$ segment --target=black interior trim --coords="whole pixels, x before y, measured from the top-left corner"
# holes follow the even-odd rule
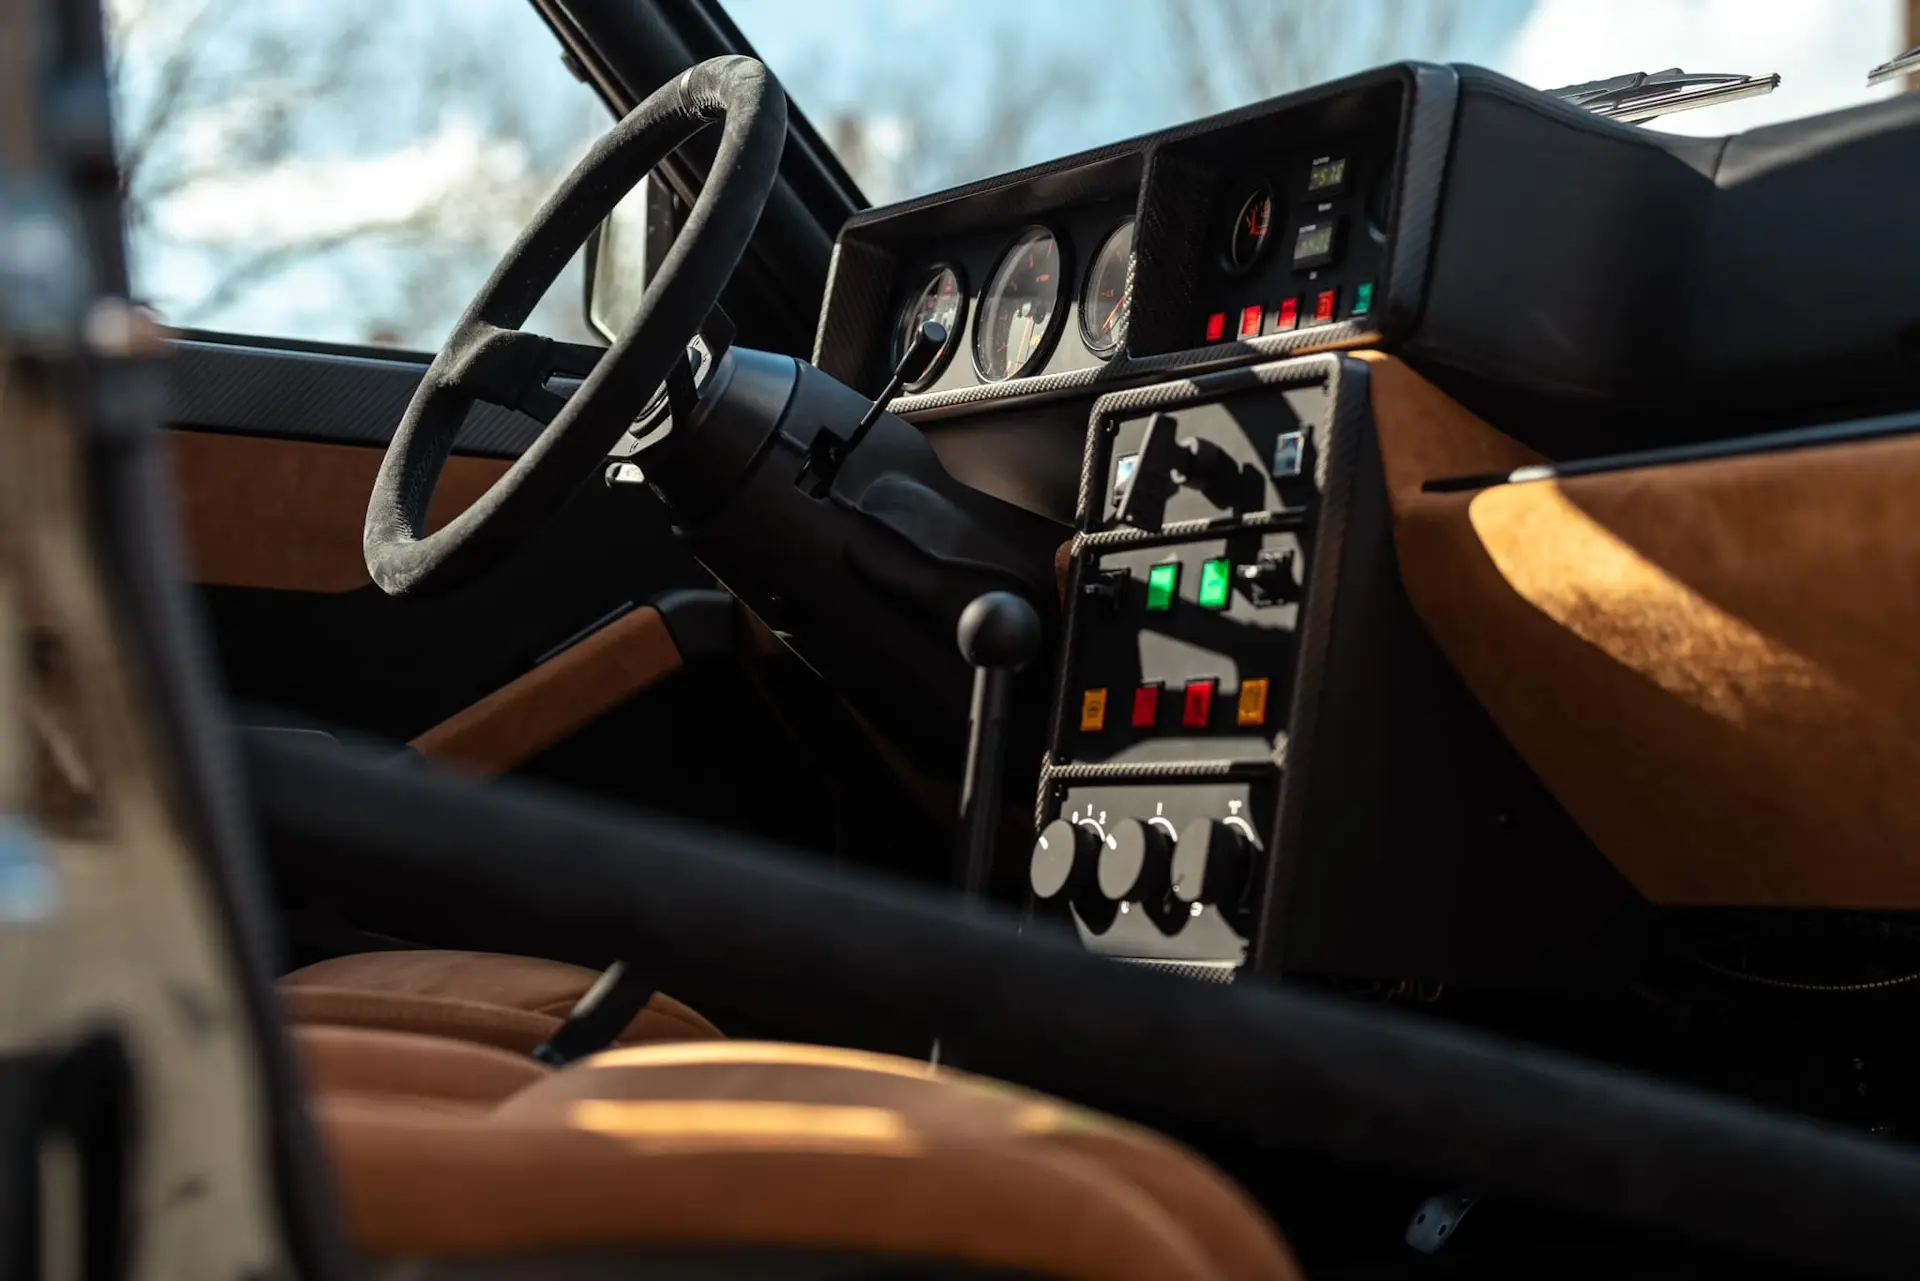
[[[323,341],[294,337],[186,327],[169,329],[169,336],[176,340],[319,355],[360,357],[389,362],[417,364],[423,367],[431,363],[434,353],[411,348],[372,344]]]
[[[328,443],[384,447],[391,439],[427,368],[406,353],[346,354],[275,345],[250,339],[238,342],[190,338],[171,343],[164,421],[171,425],[218,432]],[[516,459],[539,435],[543,424],[522,412],[476,403],[454,441],[454,454]]]
[[[1426,493],[1466,492],[1502,485],[1675,465],[1765,453],[1775,453],[1889,437],[1920,432],[1920,412],[1910,412],[1811,427],[1794,429],[1519,468],[1509,473],[1482,474],[1428,480],[1422,487]]]
[[[789,156],[784,175],[796,185],[796,193],[828,229],[836,229],[845,219],[869,204],[859,185],[811,123],[800,106],[789,101]],[[663,15],[690,48],[704,58],[728,53],[760,56],[723,7],[712,0],[655,0]]]
[[[720,303],[739,323],[742,345],[799,356],[807,355],[824,296],[833,236],[849,211],[842,196],[829,196],[835,185],[820,180],[819,154],[804,141],[814,134],[794,113],[789,115],[789,142],[754,239]],[[622,115],[661,85],[704,58],[752,50],[724,47],[711,23],[657,0],[614,3],[609,0],[534,0],[541,13],[617,115]],[[697,198],[715,157],[715,139],[696,136],[661,163],[658,170],[678,196],[690,206]]]
[[[846,877],[759,842],[659,816],[640,820],[500,781],[485,786],[428,768],[398,772],[346,751],[312,751],[280,738],[243,741],[251,786],[277,865],[376,930],[401,919],[441,921],[441,945],[501,948],[601,967],[624,954],[685,1000],[723,993],[740,1008],[829,1044],[863,1044],[882,1034],[962,1047],[968,1069],[1064,1094],[1181,1111],[1266,1145],[1416,1169],[1742,1248],[1891,1277],[1920,1269],[1911,1208],[1920,1201],[1920,1155],[1907,1148],[1534,1047],[1257,982],[1211,986],[1097,958],[1066,936],[1024,934],[1009,914],[921,890]]]

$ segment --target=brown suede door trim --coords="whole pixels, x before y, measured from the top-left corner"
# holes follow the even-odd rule
[[[314,593],[345,593],[371,586],[362,551],[362,526],[383,451],[365,447],[175,429],[164,433],[171,450],[192,579],[200,584],[265,588]],[[431,521],[436,528],[473,503],[511,464],[506,460],[457,456],[449,459],[432,503]]]
[[[410,745],[428,760],[491,776],[509,770],[581,729],[605,713],[679,669],[682,659],[660,611],[645,605],[621,617],[412,740]]]
[[[1372,406],[1392,504],[1400,567],[1416,612],[1498,724],[1590,837],[1642,894],[1658,904],[1907,910],[1920,902],[1920,662],[1920,532],[1911,496],[1920,490],[1920,438],[1892,438],[1446,493],[1421,492],[1426,480],[1503,471],[1535,459],[1392,358],[1369,356]]]

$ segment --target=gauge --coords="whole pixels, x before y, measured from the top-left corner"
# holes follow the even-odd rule
[[[1080,299],[1079,320],[1082,336],[1089,351],[1103,359],[1111,357],[1123,340],[1130,309],[1130,298],[1134,221],[1130,217],[1110,234],[1096,255],[1087,276]]]
[[[1246,195],[1238,207],[1227,243],[1227,265],[1235,274],[1250,270],[1266,249],[1272,230],[1272,196],[1270,187],[1262,183]]]
[[[949,337],[919,375],[904,384],[904,390],[917,391],[931,384],[942,372],[959,343],[967,301],[962,279],[956,267],[942,264],[932,269],[919,290],[903,309],[896,325],[891,363],[896,369],[925,324],[934,321],[945,328]]]
[[[977,372],[984,381],[994,382],[1039,370],[1056,338],[1066,311],[1060,304],[1065,266],[1059,240],[1045,227],[1032,227],[1021,233],[996,266],[983,295],[974,328],[973,353]]]

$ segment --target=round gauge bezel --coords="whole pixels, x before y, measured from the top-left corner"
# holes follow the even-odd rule
[[[908,295],[905,302],[895,313],[892,328],[890,369],[897,369],[905,354],[902,345],[906,317],[926,294],[930,285],[944,273],[951,273],[955,279],[958,307],[953,323],[949,328],[948,339],[919,378],[905,382],[901,390],[909,393],[921,391],[936,382],[950,364],[955,353],[965,340],[970,308],[966,273],[959,264],[947,261],[932,263],[920,274],[918,287]]]
[[[1125,342],[1126,327],[1131,321],[1131,296],[1126,301],[1127,313],[1112,338],[1102,341],[1090,327],[1092,314],[1089,308],[1088,292],[1098,280],[1101,262],[1119,235],[1134,229],[1137,219],[1131,215],[1114,226],[1101,240],[1098,248],[1090,260],[1079,288],[1077,301],[1080,335],[1089,353],[1102,361],[1111,360]],[[1131,284],[1131,262],[1129,262],[1127,289],[1130,296]],[[1127,257],[1132,258],[1131,238]]]
[[[1036,376],[1038,371],[990,377],[984,370],[979,344],[983,336],[981,325],[989,310],[990,294],[1012,256],[1034,232],[1051,237],[1056,247],[1060,284],[1056,294],[1056,304],[1040,341],[1027,366],[1043,366],[1051,357],[1065,326],[1067,315],[1076,296],[1070,242],[1065,234],[1043,223],[1034,223],[1021,228],[996,258],[993,267],[987,274],[979,304],[974,310],[972,335],[969,348],[976,375],[984,385],[993,385],[1019,378]]]
[[[1276,212],[1274,188],[1271,182],[1262,180],[1242,189],[1242,193],[1234,208],[1231,222],[1227,225],[1225,242],[1219,248],[1219,260],[1223,269],[1231,276],[1243,276],[1253,271],[1267,255],[1275,239],[1273,221]],[[1252,203],[1263,194],[1268,202],[1268,231],[1251,257],[1244,263],[1235,262],[1233,249],[1241,217]]]

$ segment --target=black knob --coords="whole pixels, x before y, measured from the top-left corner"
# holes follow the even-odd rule
[[[1181,832],[1172,857],[1171,882],[1173,895],[1185,902],[1237,903],[1245,888],[1253,857],[1253,844],[1238,826],[1211,819],[1200,819],[1189,823]]]
[[[1092,871],[1099,844],[1097,833],[1078,824],[1056,819],[1045,826],[1035,843],[1030,862],[1029,875],[1030,887],[1037,898],[1043,900],[1057,899],[1084,884]]]
[[[1173,842],[1165,830],[1154,824],[1128,818],[1116,824],[1099,856],[1098,887],[1108,900],[1150,902],[1159,898],[1167,888]]]
[[[1042,638],[1041,622],[1033,606],[1022,597],[1011,592],[996,590],[982,594],[967,605],[960,616],[957,631],[958,645],[963,656],[972,667],[1021,671],[1037,656]]]

